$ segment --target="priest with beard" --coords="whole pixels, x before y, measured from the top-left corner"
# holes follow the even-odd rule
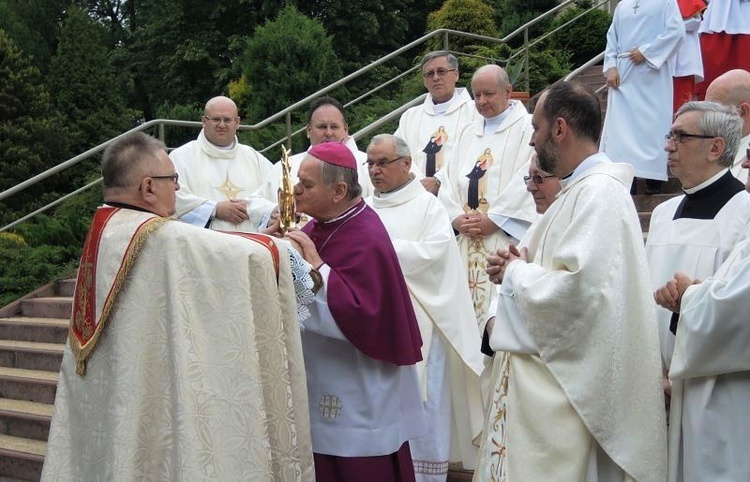
[[[479,334],[476,324],[468,284],[458,248],[447,213],[439,201],[427,191],[410,171],[412,158],[407,144],[397,136],[381,134],[373,138],[367,150],[367,165],[376,193],[368,200],[382,220],[391,238],[409,290],[423,341],[422,350],[423,361],[417,364],[420,376],[421,392],[428,418],[429,433],[409,441],[417,482],[445,482],[450,462],[458,463],[466,470],[474,470],[476,447],[474,443],[482,428],[482,408],[479,384],[479,377],[483,368]]]
[[[408,441],[422,435],[426,430],[416,363],[422,360],[421,350],[422,340],[407,286],[395,251],[385,228],[377,215],[361,198],[355,157],[345,145],[337,142],[324,142],[311,148],[299,168],[295,196],[297,210],[314,218],[300,230],[291,230],[287,236],[298,243],[306,261],[318,270],[323,281],[311,307],[312,316],[302,322],[302,337],[310,405],[310,414],[316,477],[319,482],[370,481],[414,482],[414,470]]]
[[[501,283],[498,310],[493,329],[509,334],[492,347],[509,353],[509,368],[506,389],[507,446],[501,448],[501,461],[508,480],[646,481],[666,480],[666,427],[657,334],[647,265],[640,224],[629,191],[634,169],[626,164],[613,164],[598,148],[601,123],[600,103],[595,93],[577,82],[561,82],[544,91],[534,109],[532,145],[538,156],[539,167],[561,179],[562,189],[555,201],[528,233],[526,246],[519,251],[514,245],[489,258],[487,270],[493,281]]]

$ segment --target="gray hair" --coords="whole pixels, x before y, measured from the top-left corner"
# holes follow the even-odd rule
[[[472,80],[478,76],[483,74],[486,72],[491,72],[495,78],[498,86],[502,89],[511,84],[509,77],[505,69],[498,65],[494,64],[489,64],[481,67],[476,70],[472,76]]]
[[[166,148],[163,142],[142,132],[136,132],[117,139],[104,150],[101,166],[101,171],[103,179],[103,190],[105,194],[112,189],[125,188],[135,185],[141,176],[145,175],[149,167],[159,161],[159,152],[166,152]]]
[[[368,146],[367,150],[377,144],[388,141],[392,142],[395,150],[395,154],[399,157],[411,157],[410,149],[407,143],[401,138],[397,136],[390,134],[378,134],[372,138]]]
[[[451,69],[458,69],[459,65],[457,58],[447,50],[441,50],[437,51],[434,51],[427,54],[423,57],[420,63],[420,69],[424,68],[425,64],[434,59],[441,58],[446,58]]]
[[[321,161],[322,165],[321,170],[321,182],[326,186],[331,186],[339,182],[344,182],[347,187],[347,199],[351,200],[361,195],[362,190],[358,180],[358,173],[356,169],[351,169]]]
[[[708,101],[691,101],[682,105],[674,116],[678,117],[688,112],[700,112],[698,127],[702,134],[725,139],[725,148],[718,160],[719,164],[725,167],[732,166],[741,139],[743,122],[735,107]]]

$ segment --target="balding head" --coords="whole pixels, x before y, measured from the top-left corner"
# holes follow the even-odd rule
[[[228,146],[235,142],[235,137],[240,121],[238,114],[238,109],[234,101],[227,97],[223,96],[217,96],[209,100],[206,104],[202,122],[204,135],[209,142],[217,146],[223,147]]]
[[[476,108],[480,115],[486,118],[492,118],[499,115],[508,108],[512,88],[507,74],[504,69],[497,65],[492,64],[480,67],[473,75],[471,84],[472,94],[474,98]]]
[[[750,72],[742,69],[735,69],[726,72],[714,80],[707,89],[705,100],[719,103],[730,106],[736,107],[740,116],[743,120],[743,128],[742,133],[743,137],[750,134]]]

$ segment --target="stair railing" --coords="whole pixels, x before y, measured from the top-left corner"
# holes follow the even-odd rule
[[[336,89],[416,47],[423,46],[436,37],[441,39],[443,49],[462,56],[476,56],[450,50],[450,36],[466,38],[496,44],[506,44],[520,34],[524,34],[524,48],[505,60],[506,65],[522,51],[524,58],[524,76],[523,83],[528,93],[529,87],[529,50],[550,34],[545,35],[535,41],[529,42],[529,29],[576,1],[566,0],[555,7],[523,25],[501,39],[448,29],[438,29],[423,36],[319,90],[256,124],[239,126],[239,131],[252,131],[261,129],[283,118],[286,136],[260,151],[266,152],[284,143],[290,149],[293,137],[302,133],[305,127],[292,131],[292,113],[305,108],[311,101]],[[161,119],[155,119],[139,125],[130,130],[26,180],[0,193],[1,201],[39,182],[103,151],[106,147],[117,139],[133,132],[156,129],[156,135],[160,140],[165,141],[165,126],[200,128],[201,122]],[[423,101],[424,94],[368,125],[352,135],[355,140],[376,132],[384,125],[397,119],[406,109]],[[100,183],[102,179],[98,179],[1,228],[0,232],[4,232],[20,223],[29,219]],[[420,67],[415,65],[345,104],[347,108],[411,74]],[[613,0],[603,0],[597,5],[577,16],[575,21],[591,10]]]

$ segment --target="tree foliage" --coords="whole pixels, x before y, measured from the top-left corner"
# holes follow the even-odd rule
[[[606,44],[606,34],[612,19],[611,15],[607,12],[596,7],[576,21],[556,32],[550,38],[550,47],[554,50],[565,50],[571,54],[571,61],[576,65],[581,65],[588,61],[605,50]],[[551,30],[563,25],[569,21],[582,14],[591,7],[591,2],[583,1],[576,6],[566,9],[553,20],[550,26]]]
[[[504,37],[511,33],[526,23],[534,19],[541,14],[555,7],[560,2],[557,0],[488,0],[494,8],[494,17],[499,27],[500,36]],[[549,18],[530,28],[530,38],[536,37],[541,33],[547,30],[549,23]],[[510,41],[512,47],[519,47],[523,42],[523,35],[518,35]]]
[[[7,36],[0,29],[0,190],[5,190],[53,166],[65,150],[66,138],[62,123],[54,114],[51,108],[49,95],[44,86],[40,72],[32,63],[29,57],[23,54]],[[28,212],[40,206],[52,196],[51,192],[62,186],[53,181],[30,188],[0,204],[0,221],[9,221],[24,206]]]
[[[342,73],[339,60],[334,51],[332,37],[328,36],[320,22],[305,17],[293,5],[283,8],[275,19],[257,28],[252,38],[247,43],[242,61],[242,70],[252,97],[261,101],[255,101],[249,106],[244,106],[251,121],[258,121],[311,94],[341,77]]]
[[[440,9],[429,14],[427,25],[430,31],[444,28],[492,37],[496,37],[498,33],[496,24],[493,19],[493,8],[482,0],[446,0]],[[469,52],[479,42],[464,38],[451,39],[450,50]],[[441,39],[434,39],[429,50],[441,49]]]
[[[104,44],[105,33],[102,26],[96,23],[77,7],[71,7],[68,11],[62,31],[57,52],[51,62],[49,86],[54,105],[65,119],[68,127],[71,152],[71,157],[103,142],[133,127],[136,116],[135,110],[127,108],[117,73],[110,62],[108,49]]]

